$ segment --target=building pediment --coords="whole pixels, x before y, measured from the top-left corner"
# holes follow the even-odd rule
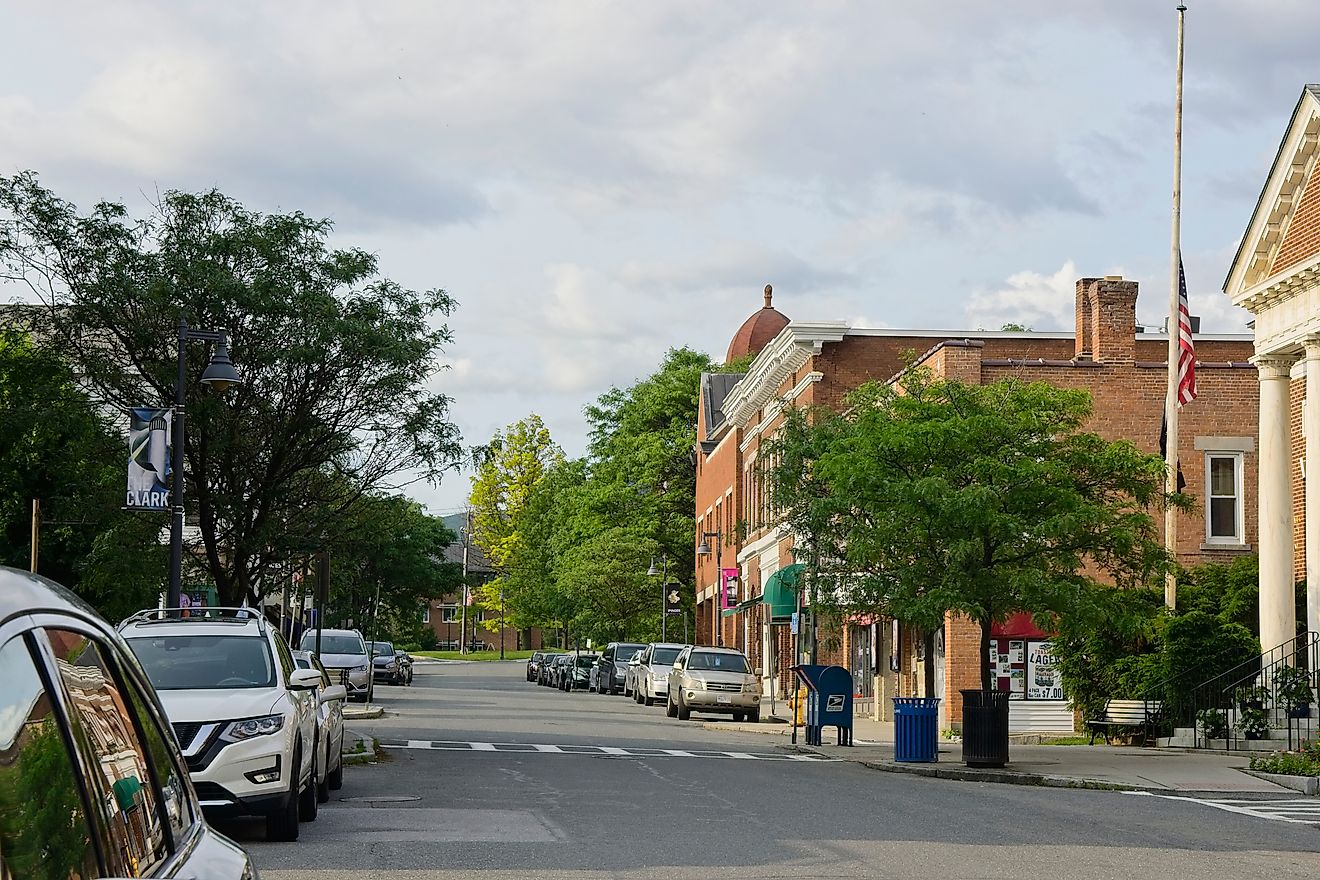
[[[791,322],[756,356],[745,375],[729,392],[724,402],[723,411],[729,425],[742,425],[759,409],[776,397],[779,388],[788,377],[807,363],[815,355],[820,354],[826,342],[840,342],[848,332],[847,322]]]
[[[1296,292],[1298,283],[1307,284],[1320,268],[1320,176],[1316,161],[1320,153],[1320,85],[1308,85],[1303,90],[1230,269],[1223,288],[1235,304],[1254,312]]]

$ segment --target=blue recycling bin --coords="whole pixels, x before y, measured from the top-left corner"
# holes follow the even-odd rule
[[[894,697],[895,762],[938,762],[938,716],[939,698],[904,697]]]

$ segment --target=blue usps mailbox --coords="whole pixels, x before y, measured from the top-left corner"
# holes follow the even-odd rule
[[[851,674],[844,667],[803,664],[791,668],[808,690],[805,722],[806,744],[811,745],[822,745],[822,727],[832,725],[837,727],[837,744],[852,746],[853,696],[853,682]]]

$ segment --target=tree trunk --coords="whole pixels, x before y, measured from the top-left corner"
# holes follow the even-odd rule
[[[923,665],[924,693],[926,697],[934,697],[936,688],[935,675],[935,660],[934,651],[936,634],[934,630],[925,630],[922,635],[923,643],[924,661]]]
[[[993,690],[991,679],[992,666],[989,658],[992,622],[991,617],[985,617],[980,622],[980,672],[981,690],[986,691]]]

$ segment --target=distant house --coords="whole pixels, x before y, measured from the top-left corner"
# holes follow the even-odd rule
[[[443,517],[444,524],[457,536],[457,540],[444,549],[444,560],[463,566],[465,559],[469,585],[467,600],[466,629],[464,625],[464,596],[461,591],[432,600],[423,610],[423,622],[436,634],[441,650],[458,650],[465,637],[470,646],[498,650],[502,641],[506,650],[537,649],[543,645],[539,627],[520,630],[507,626],[499,628],[499,609],[482,609],[475,606],[475,588],[494,579],[496,572],[483,552],[468,540],[469,529],[466,512]]]

